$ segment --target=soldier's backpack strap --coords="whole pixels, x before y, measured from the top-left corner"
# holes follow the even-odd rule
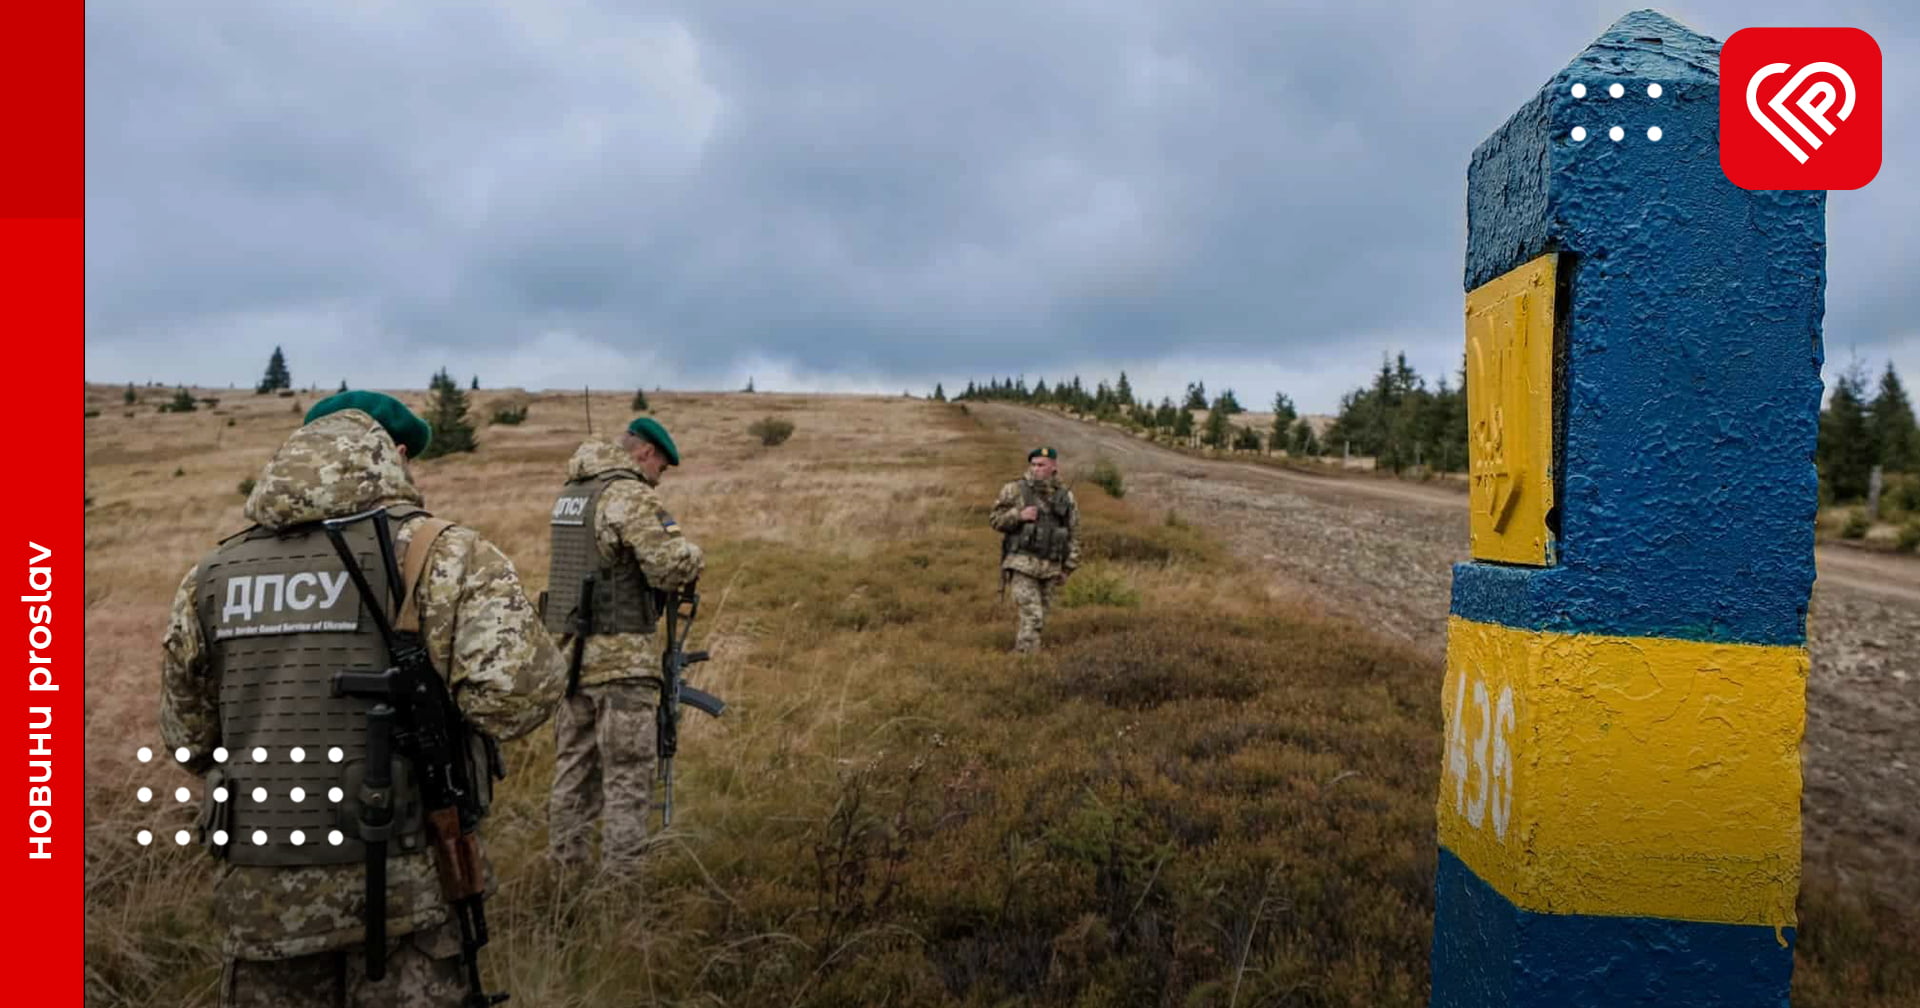
[[[402,569],[403,602],[393,627],[397,632],[417,634],[420,630],[418,608],[415,602],[416,587],[424,571],[431,545],[441,533],[455,523],[430,516],[417,521],[419,526],[414,532],[409,542]]]

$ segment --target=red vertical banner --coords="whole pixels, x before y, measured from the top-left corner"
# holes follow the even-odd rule
[[[11,6],[0,75],[0,125],[8,149],[0,160],[0,301],[4,303],[11,384],[21,420],[9,445],[12,491],[0,496],[6,541],[0,553],[19,565],[4,596],[27,653],[17,673],[15,718],[26,724],[26,785],[12,792],[24,802],[13,820],[25,829],[8,847],[1,890],[28,924],[8,977],[8,1001],[52,1005],[83,1004],[85,803],[84,798],[84,420],[72,410],[84,387],[84,5],[77,2],[44,2]]]

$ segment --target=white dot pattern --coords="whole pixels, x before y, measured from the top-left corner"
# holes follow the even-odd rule
[[[215,803],[226,803],[236,796],[227,786],[217,786],[206,793]],[[237,755],[223,746],[213,748],[209,754],[215,763],[225,763]],[[155,788],[140,785],[134,795],[141,804],[149,804],[156,799]],[[171,835],[176,845],[187,846],[193,842],[194,832],[188,829],[179,829]],[[194,751],[182,745],[171,751],[175,761],[184,765],[192,760]],[[140,746],[134,754],[139,763],[148,764],[154,760],[156,752],[151,746]],[[215,830],[205,837],[218,846],[226,846],[233,837],[225,830]],[[271,840],[266,830],[254,830],[245,836],[256,846],[266,846]],[[340,746],[326,749],[325,758],[333,764],[344,763],[346,753]],[[136,832],[135,839],[142,846],[151,846],[157,841],[153,830],[143,829]],[[192,789],[181,785],[172,794],[178,803],[187,804],[194,800]],[[336,847],[346,843],[347,837],[340,829],[326,832],[326,843]],[[266,747],[254,747],[248,754],[255,763],[267,763],[271,754]],[[336,806],[345,799],[344,789],[336,786],[327,789],[325,798]],[[289,788],[288,797],[294,804],[304,803],[309,795],[303,787]],[[304,747],[292,747],[286,754],[291,762],[300,763],[307,759],[308,753]],[[250,793],[254,802],[265,802],[271,797],[266,787],[254,787]],[[295,846],[304,845],[309,839],[304,831],[293,831],[286,839]],[[1576,128],[1576,133],[1584,135],[1584,130]]]
[[[1569,131],[1569,138],[1575,142],[1583,142],[1589,137],[1589,130],[1583,126],[1574,126]],[[1568,91],[1576,100],[1587,97],[1588,89],[1584,83],[1573,83]],[[1624,97],[1627,88],[1622,84],[1617,82],[1607,86],[1607,94],[1616,99]],[[1659,83],[1649,83],[1645,89],[1646,96],[1657,99],[1665,92]],[[1659,142],[1663,136],[1663,132],[1659,125],[1647,128],[1646,134],[1648,141]],[[1622,141],[1625,136],[1625,128],[1615,125],[1607,131],[1610,139],[1616,142]]]

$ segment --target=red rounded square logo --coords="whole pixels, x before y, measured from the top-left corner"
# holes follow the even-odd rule
[[[1847,190],[1865,187],[1878,173],[1882,155],[1882,57],[1876,41],[1863,30],[1841,27],[1811,28],[1745,28],[1730,36],[1722,47],[1720,63],[1720,155],[1723,171],[1734,185],[1751,190]]]

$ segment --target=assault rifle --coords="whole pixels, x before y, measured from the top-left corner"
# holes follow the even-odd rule
[[[415,771],[441,890],[458,922],[469,991],[463,1001],[465,1008],[484,1008],[509,999],[507,993],[487,994],[480,980],[477,952],[489,942],[484,912],[485,878],[477,831],[481,810],[467,761],[471,731],[432,664],[417,633],[396,633],[340,530],[362,520],[372,519],[396,612],[405,601],[385,507],[321,523],[385,644],[391,665],[379,673],[337,672],[333,679],[333,694],[374,700],[367,716],[369,734],[368,761],[361,788],[361,835],[367,851],[366,888],[367,976],[377,981],[385,976],[385,854],[394,811],[389,759],[393,751],[408,759]],[[492,776],[504,778],[493,739],[484,736]]]
[[[684,651],[685,638],[697,614],[699,602],[696,583],[687,583],[671,595],[666,615],[667,637],[663,653],[660,685],[661,698],[656,710],[657,747],[663,791],[663,828],[671,824],[673,784],[672,762],[676,755],[680,704],[685,703],[713,717],[721,716],[726,705],[721,699],[685,683],[684,675],[687,666],[710,659],[707,651]]]

